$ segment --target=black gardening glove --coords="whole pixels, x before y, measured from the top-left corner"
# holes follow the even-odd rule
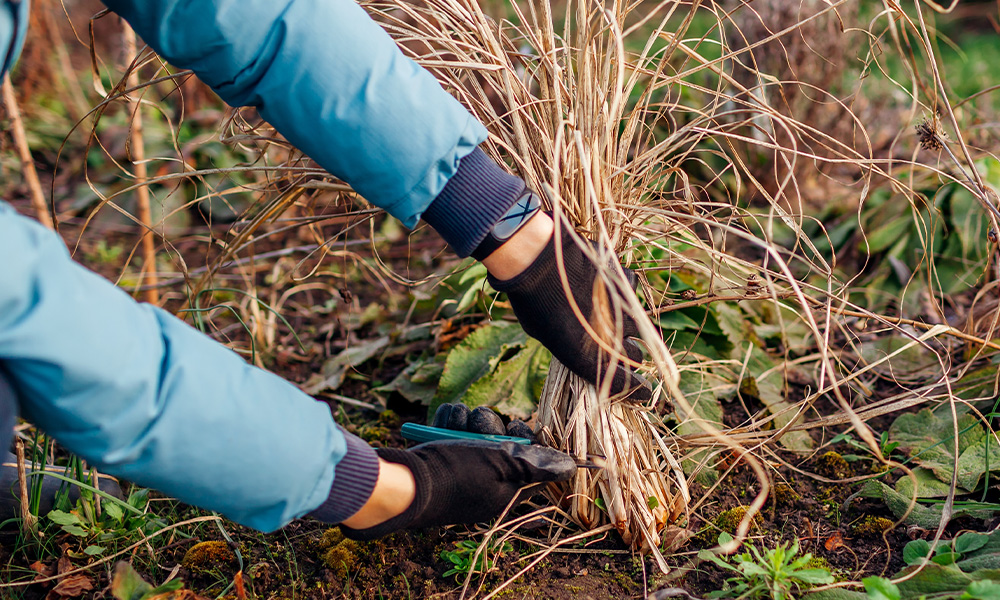
[[[471,410],[463,403],[444,403],[438,406],[434,415],[432,423],[432,427],[490,435],[504,435],[523,438],[535,443],[536,438],[531,428],[524,421],[517,419],[510,419],[506,426],[500,415],[488,406],[480,406]]]
[[[523,272],[510,280],[500,281],[490,276],[488,281],[494,289],[507,294],[514,312],[524,330],[551,351],[554,357],[574,373],[596,385],[599,371],[604,378],[610,363],[610,357],[588,333],[575,314],[564,291],[556,258],[557,237],[555,233],[537,259]],[[561,239],[563,261],[570,289],[577,306],[593,327],[593,288],[597,273],[596,267],[566,232]],[[652,395],[644,380],[632,372],[631,368],[619,360],[613,376],[611,388],[612,395],[628,391],[628,400],[635,402],[646,402]],[[630,360],[642,362],[642,352],[636,343],[628,338],[639,336],[637,324],[629,315],[623,314],[624,351]]]
[[[400,515],[372,528],[356,529],[340,526],[345,536],[357,540],[371,540],[402,529],[412,529],[453,524],[469,524],[491,520],[502,512],[522,487],[533,484],[569,480],[578,469],[575,460],[567,454],[546,447],[505,442],[448,440],[425,443],[408,450],[382,448],[377,450],[379,457],[386,461],[405,465],[412,473],[416,484],[415,497],[409,508]]]

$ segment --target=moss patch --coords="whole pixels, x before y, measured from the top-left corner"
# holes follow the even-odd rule
[[[853,471],[849,463],[838,453],[834,451],[829,451],[818,458],[816,462],[816,470],[818,474],[833,480],[840,480],[849,478],[853,476]]]
[[[858,537],[879,538],[883,536],[884,532],[891,530],[894,524],[892,520],[882,517],[867,515],[853,525],[851,529],[851,534]]]
[[[212,568],[230,565],[236,561],[235,554],[225,541],[205,541],[194,545],[186,552],[181,564],[185,567],[194,571],[203,571]]]
[[[320,557],[325,566],[331,569],[338,577],[343,578],[347,576],[358,562],[359,543],[346,538],[338,527],[326,530],[317,545],[320,552]]]

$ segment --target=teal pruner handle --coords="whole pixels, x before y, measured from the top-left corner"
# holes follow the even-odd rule
[[[512,442],[525,445],[530,445],[531,441],[525,438],[511,436],[480,434],[421,425],[414,423],[404,423],[401,428],[401,434],[405,439],[421,443],[440,440],[485,440],[499,442]]]

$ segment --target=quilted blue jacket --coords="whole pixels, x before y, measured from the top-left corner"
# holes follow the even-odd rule
[[[59,238],[0,201],[0,370],[12,384],[22,415],[104,471],[161,490],[187,502],[218,511],[242,523],[268,532],[326,503],[350,441],[332,422],[328,409],[277,376],[246,364],[241,358],[160,309],[137,303],[110,283],[73,262]],[[144,41],[175,66],[192,69],[231,105],[252,105],[289,140],[328,170],[352,184],[366,198],[412,226],[454,173],[459,161],[487,137],[484,128],[425,71],[403,56],[387,35],[352,0],[104,0],[108,7],[129,21]],[[0,0],[0,51],[5,65],[14,59],[27,21],[27,1]]]

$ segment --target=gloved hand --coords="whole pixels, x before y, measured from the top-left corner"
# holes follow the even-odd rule
[[[486,406],[480,406],[471,410],[463,403],[443,403],[436,409],[432,423],[432,427],[490,435],[504,435],[524,438],[534,442],[535,436],[532,430],[524,421],[517,419],[511,419],[505,426],[501,417],[497,412]]]
[[[566,295],[559,273],[555,244],[561,242],[563,262],[572,295],[581,312],[593,326],[593,288],[597,273],[596,267],[566,232],[559,241],[554,234],[538,257],[528,268],[514,278],[502,281],[489,275],[489,282],[494,289],[507,294],[514,312],[524,330],[551,351],[554,357],[576,374],[592,383],[597,383],[599,372],[604,379],[610,363],[610,354],[602,349],[579,321]],[[613,374],[611,389],[612,394],[627,392],[629,401],[646,402],[651,396],[651,392],[644,380],[632,372],[631,368],[620,360]],[[638,329],[634,319],[625,314],[623,318],[624,351],[630,360],[642,362],[642,352],[636,343],[628,338],[638,336]]]
[[[377,450],[381,459],[406,466],[412,472],[415,483],[415,497],[408,509],[398,516],[374,527],[362,529],[341,528],[346,537],[357,540],[371,540],[402,529],[411,529],[452,524],[469,524],[490,520],[502,512],[522,487],[532,484],[569,480],[575,473],[578,465],[571,456],[553,449],[535,445],[530,446],[508,442],[449,440],[425,443],[408,450],[382,448]]]

